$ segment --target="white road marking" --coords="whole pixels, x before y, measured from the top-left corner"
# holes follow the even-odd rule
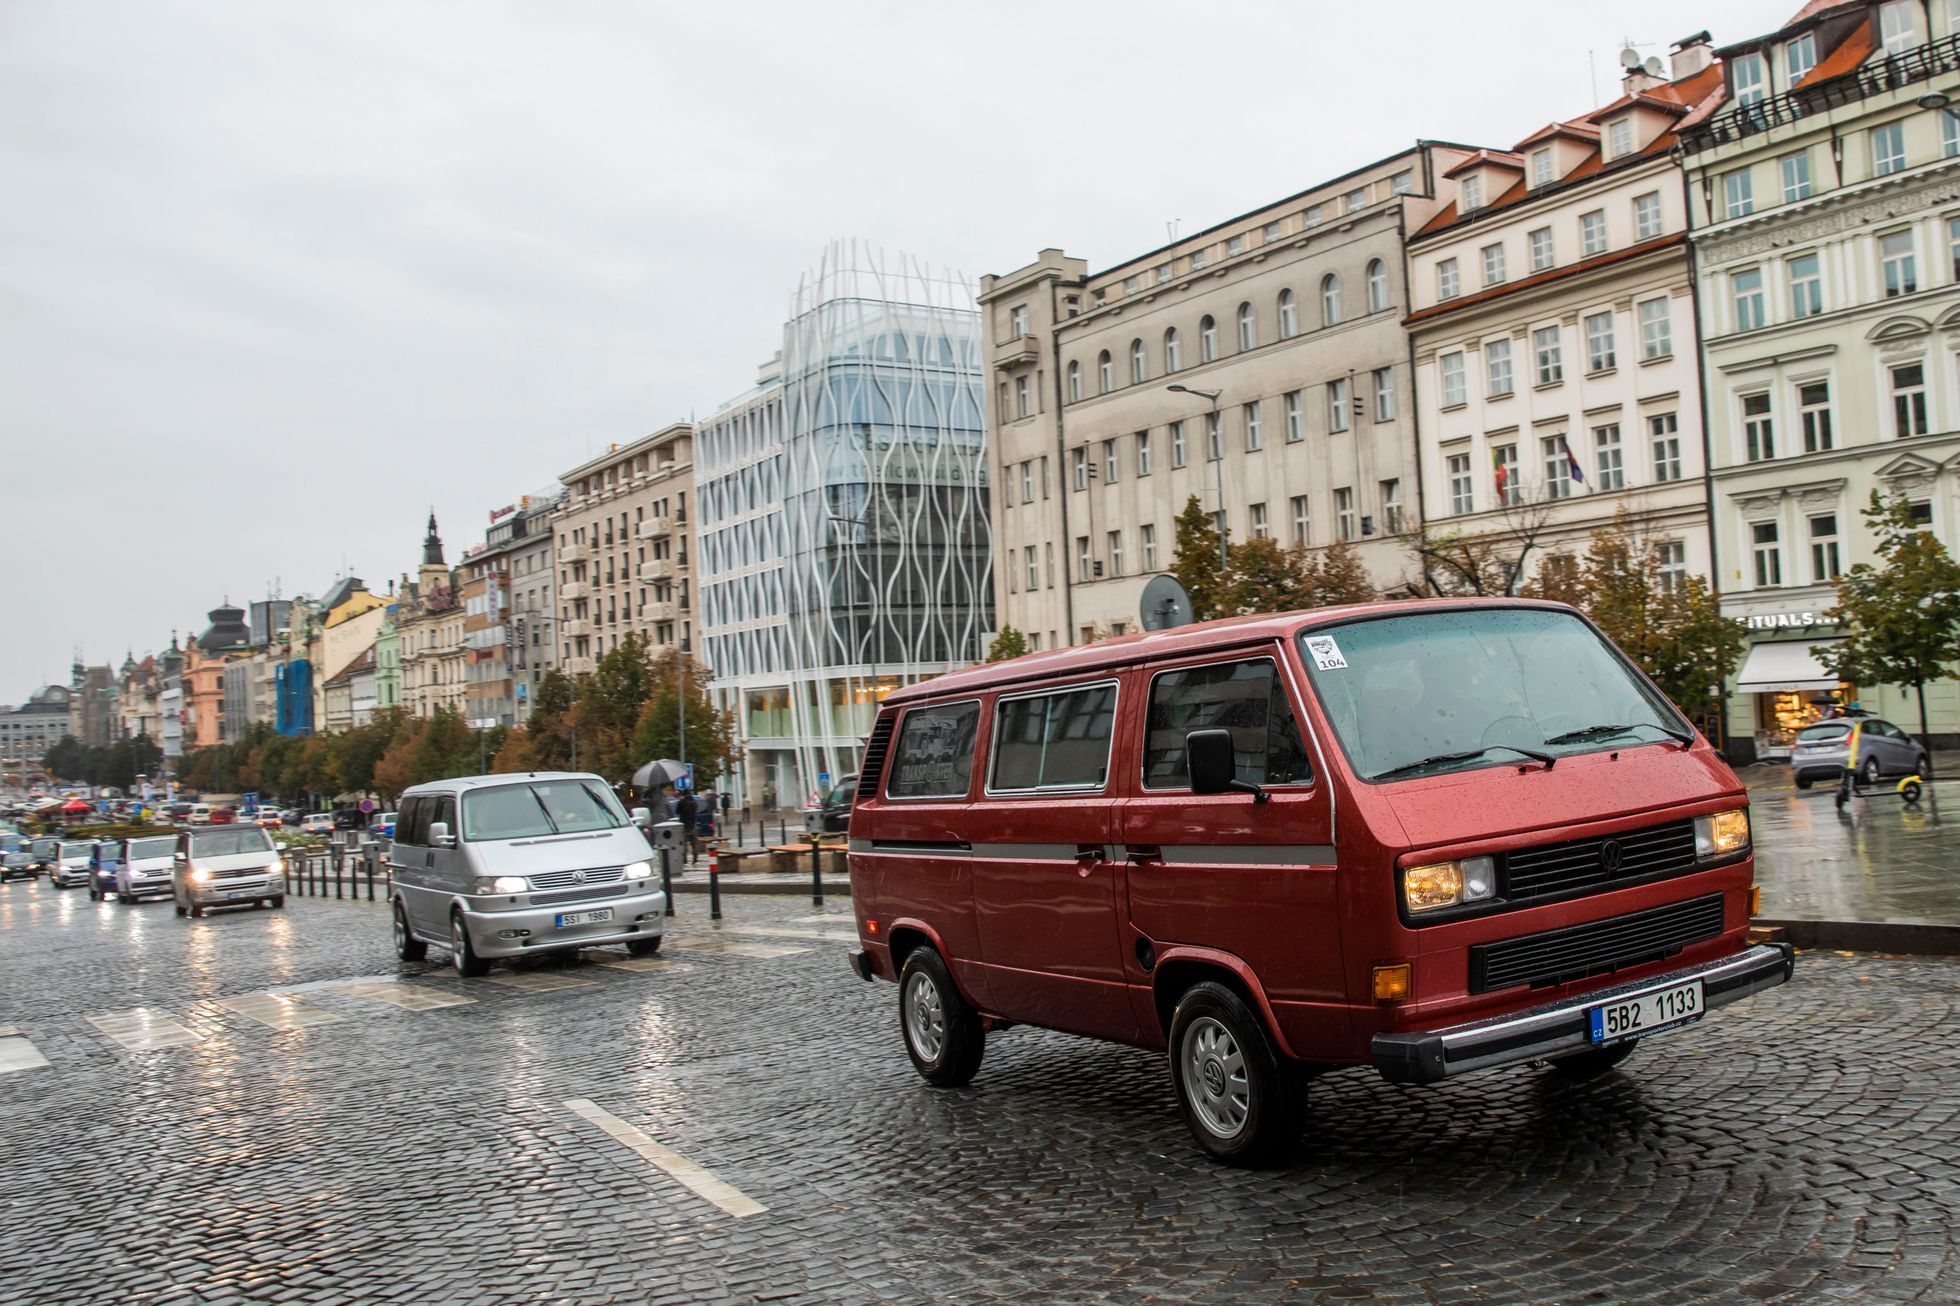
[[[564,1105],[719,1209],[737,1218],[764,1213],[767,1208],[711,1174],[694,1162],[666,1147],[639,1129],[587,1099],[568,1099]]]
[[[324,1024],[341,1022],[344,1018],[339,1015],[311,1005],[289,994],[264,992],[217,1000],[216,1006],[277,1030],[288,1030]]]
[[[516,972],[505,974],[494,974],[483,977],[483,982],[530,992],[546,992],[593,985],[594,981],[574,978],[569,976],[539,972]]]
[[[87,1016],[85,1020],[128,1050],[145,1051],[176,1047],[200,1041],[202,1036],[160,1012],[145,1007]]]
[[[689,972],[693,968],[687,964],[658,957],[629,957],[622,959],[599,961],[590,963],[604,968],[634,973],[659,973],[676,974]]]
[[[50,1064],[30,1040],[10,1028],[0,1034],[0,1074],[22,1071],[46,1066]]]
[[[678,941],[670,945],[680,952],[758,958],[775,958],[809,951],[809,947],[773,945],[706,936]]]
[[[360,998],[372,1000],[408,1010],[420,1011],[474,1003],[475,999],[457,994],[396,981],[361,981],[340,987],[338,991]]]
[[[718,932],[725,934],[806,939],[828,942],[855,943],[858,937],[855,931],[849,932],[811,928],[791,928],[775,926],[749,925],[723,925]]]

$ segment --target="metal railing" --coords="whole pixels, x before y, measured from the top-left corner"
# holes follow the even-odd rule
[[[1819,112],[1931,79],[1941,73],[1960,68],[1960,33],[1861,66],[1853,73],[1748,104],[1732,106],[1683,132],[1682,147],[1689,155],[1798,121]]]

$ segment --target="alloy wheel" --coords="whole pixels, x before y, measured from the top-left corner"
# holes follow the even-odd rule
[[[1244,1055],[1228,1029],[1219,1021],[1206,1015],[1193,1021],[1186,1031],[1180,1051],[1184,1069],[1183,1084],[1194,1113],[1206,1129],[1221,1139],[1235,1138],[1245,1127],[1250,1111],[1250,1087]]]

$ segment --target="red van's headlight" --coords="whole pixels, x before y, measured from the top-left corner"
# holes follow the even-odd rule
[[[1408,911],[1413,914],[1492,899],[1495,893],[1494,859],[1488,855],[1470,858],[1408,867],[1403,870],[1403,895]]]
[[[1695,818],[1696,853],[1698,860],[1706,861],[1731,855],[1747,850],[1750,845],[1750,822],[1747,808],[1741,808],[1709,814]]]

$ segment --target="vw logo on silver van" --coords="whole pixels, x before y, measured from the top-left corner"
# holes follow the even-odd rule
[[[585,870],[581,869],[572,872],[571,877],[574,884],[583,884],[587,882],[587,874]]]

